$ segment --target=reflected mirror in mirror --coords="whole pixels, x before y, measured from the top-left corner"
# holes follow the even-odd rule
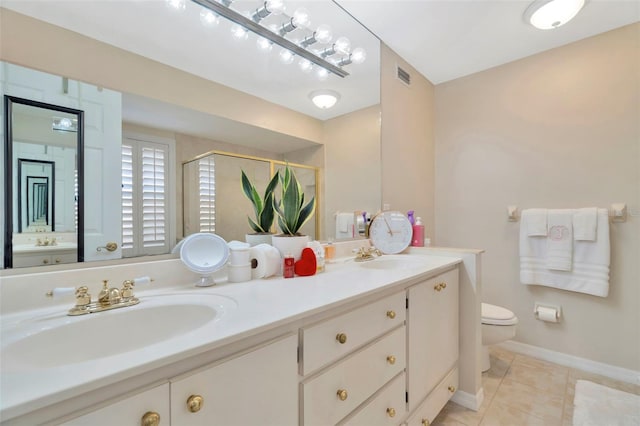
[[[80,227],[81,199],[81,167],[83,111],[5,95],[5,190],[4,268],[34,266],[64,263],[73,263],[82,260],[82,231]]]
[[[55,232],[55,211],[53,207],[55,203],[55,188],[51,187],[55,179],[55,161],[33,160],[18,158],[18,191],[16,200],[18,213],[17,220],[18,232]]]

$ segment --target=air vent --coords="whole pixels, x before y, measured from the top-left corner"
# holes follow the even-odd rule
[[[407,85],[411,85],[411,78],[410,74],[399,66],[397,66],[397,78],[401,81]]]

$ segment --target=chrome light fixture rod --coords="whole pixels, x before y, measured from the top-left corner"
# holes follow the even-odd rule
[[[345,70],[321,58],[301,47],[289,40],[263,27],[252,20],[214,0],[192,0],[192,1],[213,12],[276,44],[317,65],[338,76],[343,78],[349,75]]]

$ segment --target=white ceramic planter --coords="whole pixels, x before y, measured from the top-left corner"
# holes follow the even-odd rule
[[[245,241],[250,244],[251,247],[255,246],[259,244],[267,244],[272,245],[272,238],[273,234],[268,233],[256,234],[245,234]]]
[[[307,245],[310,240],[309,236],[306,235],[302,236],[295,236],[273,235],[272,240],[272,245],[278,249],[282,257],[288,254],[293,255],[296,261],[300,259],[302,251]]]

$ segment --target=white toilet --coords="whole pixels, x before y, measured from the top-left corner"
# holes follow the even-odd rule
[[[481,303],[482,325],[482,372],[488,371],[490,367],[489,351],[488,346],[495,344],[511,339],[515,336],[518,319],[513,312],[503,307],[498,306],[486,303]]]

